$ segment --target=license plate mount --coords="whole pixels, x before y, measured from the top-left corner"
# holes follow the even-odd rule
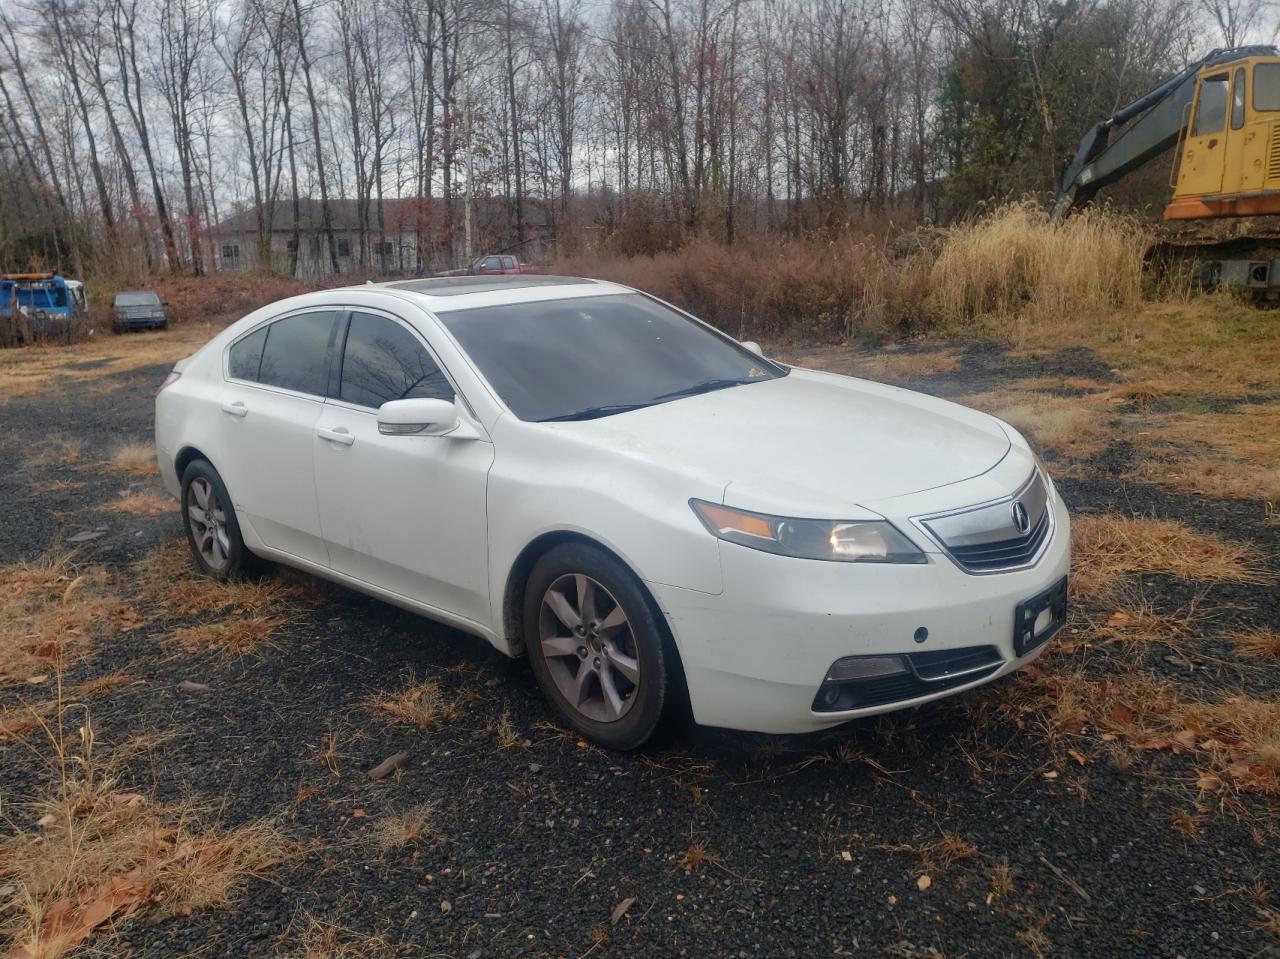
[[[1015,608],[1013,641],[1015,654],[1019,657],[1024,656],[1048,642],[1065,624],[1067,612],[1067,579],[1065,575],[1051,587],[1019,603]]]

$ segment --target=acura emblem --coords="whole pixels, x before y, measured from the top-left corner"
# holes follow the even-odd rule
[[[1012,507],[1012,517],[1014,525],[1019,532],[1025,534],[1030,528],[1030,524],[1028,512],[1025,506],[1020,502],[1015,502]]]

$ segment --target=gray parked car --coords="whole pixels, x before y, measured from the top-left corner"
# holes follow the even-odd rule
[[[133,330],[160,329],[168,328],[164,305],[156,293],[149,291],[122,291],[116,295],[113,305],[112,326],[117,333]]]

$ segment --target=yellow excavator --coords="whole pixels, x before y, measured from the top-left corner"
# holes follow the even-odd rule
[[[1203,286],[1245,288],[1280,296],[1280,51],[1271,46],[1247,46],[1213,51],[1089,130],[1065,171],[1050,217],[1057,222],[1090,199],[1101,189],[1174,147],[1174,159],[1170,179],[1173,193],[1156,246],[1165,253],[1194,259],[1194,275]]]

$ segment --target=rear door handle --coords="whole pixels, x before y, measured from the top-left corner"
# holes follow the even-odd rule
[[[237,401],[233,402],[224,402],[221,406],[221,410],[225,413],[238,418],[243,418],[248,414],[248,409],[242,401]]]
[[[318,428],[317,435],[323,439],[345,446],[350,446],[354,444],[355,438],[345,427],[331,428]]]

